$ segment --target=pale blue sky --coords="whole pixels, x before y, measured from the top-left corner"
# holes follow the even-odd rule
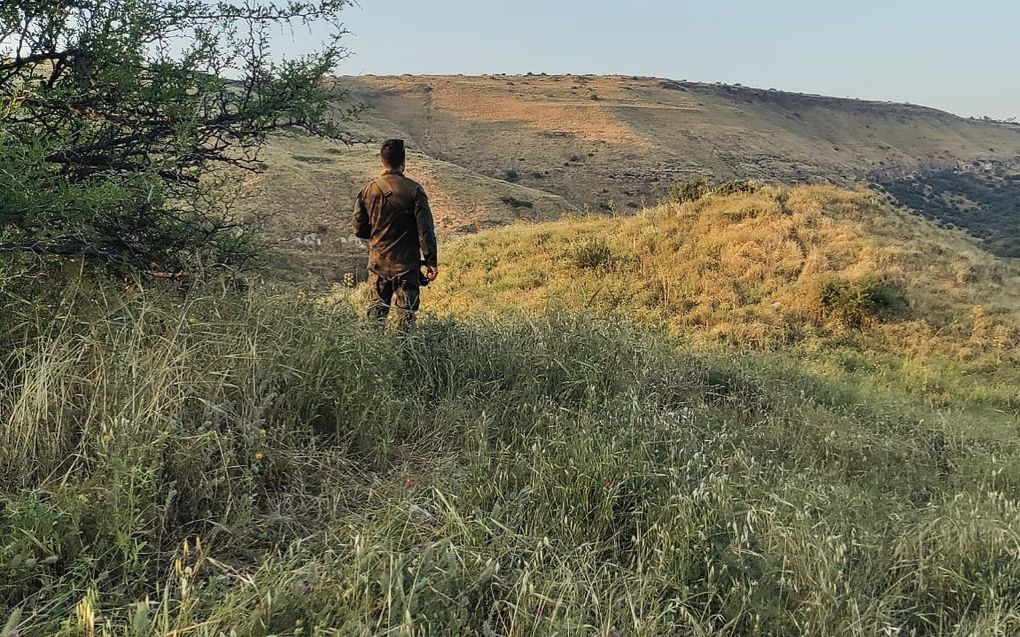
[[[760,87],[925,104],[965,115],[1020,116],[1020,0],[846,0],[841,2],[798,0],[626,0],[361,0],[347,12],[346,22],[353,35],[346,41],[355,55],[340,69],[344,74],[457,73],[615,73],[734,83]]]

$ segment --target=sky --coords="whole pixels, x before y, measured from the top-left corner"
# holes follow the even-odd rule
[[[967,116],[1020,117],[1020,0],[701,0],[695,3],[684,0],[357,0],[360,4],[347,10],[345,21],[352,34],[345,40],[353,54],[339,70],[344,74],[450,74],[525,73],[624,74],[743,84],[756,87],[921,104]]]

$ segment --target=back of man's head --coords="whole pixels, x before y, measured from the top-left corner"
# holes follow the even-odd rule
[[[391,139],[384,142],[381,149],[380,154],[383,164],[390,169],[399,169],[405,165],[406,160],[405,145],[403,140],[399,139]]]

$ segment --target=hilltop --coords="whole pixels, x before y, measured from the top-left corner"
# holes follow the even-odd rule
[[[360,185],[376,172],[375,140],[403,136],[413,151],[409,172],[429,188],[442,234],[454,237],[521,220],[549,220],[583,209],[622,216],[661,202],[674,183],[702,175],[719,181],[736,178],[788,183],[827,181],[848,186],[862,180],[881,181],[900,193],[899,182],[937,171],[983,171],[986,166],[1012,166],[1020,155],[1020,129],[1002,123],[970,119],[919,106],[797,94],[772,90],[641,77],[603,76],[344,76],[335,80],[350,91],[350,101],[370,107],[351,126],[352,135],[374,142],[349,148],[310,138],[278,138],[263,156],[267,172],[258,178],[253,208],[280,214],[272,233],[291,242],[279,260],[288,272],[308,270],[333,281],[361,261],[346,248],[348,207]],[[964,212],[932,207],[931,216],[995,239],[1016,223],[988,223],[980,201],[968,201]],[[1012,189],[1019,182],[1000,180]],[[955,205],[964,199],[947,195]],[[909,199],[923,208],[924,199]]]

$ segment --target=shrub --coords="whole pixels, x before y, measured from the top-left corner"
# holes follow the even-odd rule
[[[740,193],[753,193],[758,190],[759,185],[748,180],[732,180],[723,183],[716,188],[714,192],[721,195],[728,195]]]
[[[520,180],[520,175],[515,169],[511,169],[504,172],[504,180],[513,183],[518,183]]]
[[[304,155],[293,155],[293,158],[298,161],[306,163],[325,164],[332,163],[333,160],[327,157],[314,156]]]
[[[789,205],[790,195],[789,191],[783,190],[776,194],[775,200],[779,206],[782,213],[785,214],[790,214],[791,210]]]
[[[890,285],[874,275],[870,275],[852,279],[834,276],[822,281],[820,299],[823,316],[848,328],[857,329],[897,313],[903,306],[902,295]]]
[[[606,241],[599,237],[590,237],[574,245],[572,249],[571,258],[576,267],[583,269],[595,270],[607,266],[612,262],[613,258],[612,250]]]
[[[680,204],[697,201],[704,197],[709,191],[709,185],[707,180],[703,178],[695,178],[675,183],[670,192],[670,200],[675,203]]]
[[[511,207],[519,209],[521,208],[532,209],[534,205],[530,201],[518,199],[514,197],[510,196],[505,196],[500,199],[503,203]]]

